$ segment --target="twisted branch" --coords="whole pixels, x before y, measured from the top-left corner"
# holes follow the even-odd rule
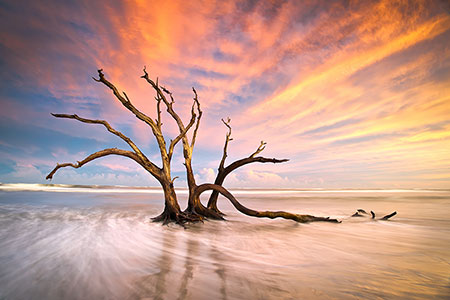
[[[85,164],[95,159],[110,155],[118,155],[127,157],[132,159],[145,168],[145,163],[141,160],[137,154],[133,152],[115,148],[109,148],[102,150],[98,151],[90,155],[81,161],[77,161],[76,165],[75,163],[70,163],[57,164],[55,168],[46,176],[46,179],[52,179],[53,175],[61,168],[67,167],[80,168]],[[153,175],[158,178],[161,176],[157,174],[159,176]]]
[[[228,199],[237,210],[246,215],[256,217],[263,218],[263,217],[272,219],[277,218],[281,218],[293,220],[297,222],[304,223],[312,222],[317,221],[323,221],[327,222],[340,223],[337,219],[331,219],[328,217],[316,217],[311,215],[307,215],[295,214],[283,211],[258,211],[250,209],[239,203],[235,197],[227,190],[223,187],[219,185],[213,184],[202,184],[197,187],[195,191],[195,196],[199,197],[202,192],[209,190],[213,190],[218,192]]]
[[[237,160],[226,167],[224,167],[225,161],[227,157],[227,150],[229,142],[232,140],[231,135],[231,128],[230,123],[231,119],[228,117],[226,121],[222,119],[222,121],[228,129],[228,131],[226,135],[222,158],[220,162],[217,175],[214,183],[221,186],[225,180],[226,176],[236,169],[245,165],[256,162],[263,163],[281,163],[289,161],[289,159],[285,159],[267,158],[259,156],[254,157],[265,149],[266,143],[262,140],[260,145],[255,152],[252,153],[249,157]],[[207,207],[218,213],[222,213],[217,209],[217,201],[219,193],[217,190],[213,190],[210,196]]]
[[[149,169],[153,175],[159,173],[160,169],[146,157],[130,138],[126,136],[122,133],[118,131],[111,127],[111,126],[107,121],[103,120],[96,120],[79,117],[78,115],[74,114],[71,115],[67,114],[58,114],[50,113],[55,117],[59,118],[63,118],[74,119],[84,123],[93,124],[100,124],[104,126],[110,132],[119,137],[127,143],[134,151],[138,156],[142,162],[149,166]]]

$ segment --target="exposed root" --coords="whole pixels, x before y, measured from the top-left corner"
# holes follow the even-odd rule
[[[202,216],[198,214],[194,213],[189,213],[178,211],[180,212],[169,212],[165,210],[159,216],[152,218],[153,223],[154,222],[162,222],[164,226],[172,222],[185,227],[185,224],[190,223],[194,223],[203,222],[205,218]]]

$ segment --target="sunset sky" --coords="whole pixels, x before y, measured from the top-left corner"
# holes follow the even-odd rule
[[[55,119],[50,113],[75,113],[82,117],[108,120],[113,127],[131,137],[156,164],[161,165],[157,145],[148,126],[138,120],[115,99],[108,88],[92,79],[102,67],[106,77],[127,94],[135,105],[150,116],[155,116],[154,92],[141,77],[144,64],[151,76],[174,93],[175,108],[187,123],[192,102],[192,86],[196,88],[204,112],[193,161],[199,183],[213,181],[222,152],[226,129],[220,120],[230,116],[233,129],[228,162],[250,155],[264,139],[268,144],[262,156],[290,159],[289,163],[249,165],[231,174],[225,183],[226,187],[308,188],[450,188],[450,6],[447,1],[93,1],[0,1],[0,183],[49,183],[157,186],[156,180],[133,161],[122,157],[109,157],[97,160],[79,169],[62,168],[50,183],[45,177],[57,163],[75,162],[98,150],[113,147],[128,149],[128,145],[99,125],[84,124],[75,120]],[[179,146],[173,162],[173,176],[180,176],[176,186],[185,186],[182,152]],[[175,122],[164,116],[164,129],[168,139],[176,135]]]

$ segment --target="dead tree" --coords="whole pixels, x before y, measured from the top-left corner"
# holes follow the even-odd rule
[[[144,74],[140,77],[147,81],[156,93],[156,118],[153,119],[140,111],[133,105],[125,92],[119,92],[115,85],[106,79],[102,69],[98,70],[99,78],[92,78],[97,82],[101,83],[110,89],[117,100],[140,120],[146,123],[150,128],[157,143],[161,158],[161,167],[150,161],[131,139],[113,128],[107,121],[82,118],[75,114],[51,114],[58,118],[74,119],[84,123],[103,125],[108,131],[122,139],[131,147],[132,151],[114,148],[100,150],[75,163],[67,163],[59,164],[47,175],[46,179],[52,179],[54,175],[60,168],[69,167],[78,168],[95,159],[111,155],[118,155],[132,159],[152,175],[160,183],[164,193],[165,204],[164,211],[152,220],[165,223],[172,222],[181,223],[201,221],[206,218],[224,219],[216,205],[218,192],[226,198],[242,213],[253,217],[282,218],[289,219],[299,222],[323,221],[330,222],[340,222],[335,219],[290,213],[282,211],[258,211],[250,209],[244,206],[227,190],[222,185],[225,178],[228,174],[239,167],[255,162],[265,163],[269,162],[280,163],[288,160],[255,156],[264,150],[266,143],[262,142],[258,149],[248,157],[234,162],[228,166],[224,168],[228,144],[231,139],[231,128],[228,121],[224,123],[229,130],[227,134],[223,154],[215,184],[196,184],[192,167],[192,158],[193,152],[202,114],[196,90],[193,88],[194,96],[191,111],[190,121],[185,125],[179,116],[174,110],[173,106],[175,102],[172,93],[167,89],[151,79],[144,66]],[[189,192],[188,207],[183,212],[180,208],[173,183],[176,178],[171,176],[171,164],[175,146],[180,141],[182,141]],[[161,105],[165,106],[167,112],[177,123],[180,133],[167,145],[162,132],[161,113]],[[206,208],[200,201],[200,194],[207,190],[214,190],[215,199],[212,195]],[[193,127],[193,133],[190,141],[187,134]]]
[[[199,198],[195,196],[195,191],[197,187],[192,166],[192,157],[198,131],[201,119],[203,113],[201,109],[196,90],[193,87],[194,97],[194,102],[196,105],[197,113],[194,130],[190,142],[187,134],[183,134],[182,139],[184,161],[184,165],[186,170],[187,181],[189,192],[188,201],[188,205],[185,211],[188,214],[193,214],[200,218],[207,217],[215,219],[223,219],[221,215],[212,210],[208,210],[201,203]],[[175,120],[181,134],[187,129],[180,117],[173,109],[172,105],[174,102],[173,94],[166,88],[158,85],[158,83],[152,80],[144,68],[144,75],[142,76],[152,87],[156,91],[158,104],[162,100],[166,106],[168,114]],[[194,110],[190,113],[194,116]],[[166,98],[170,96],[170,101]]]
[[[118,155],[130,158],[139,164],[154,177],[160,183],[164,193],[165,203],[164,211],[157,217],[153,220],[167,223],[173,221],[181,224],[187,222],[200,220],[197,215],[187,214],[181,211],[176,195],[173,183],[176,177],[172,178],[171,173],[171,161],[173,154],[175,145],[183,138],[196,121],[195,106],[199,104],[195,100],[192,105],[190,122],[170,143],[168,149],[162,131],[160,103],[163,99],[168,111],[172,110],[173,103],[173,99],[169,102],[166,98],[161,98],[162,93],[158,84],[156,82],[157,98],[157,118],[153,119],[140,111],[133,105],[125,92],[120,93],[116,86],[106,79],[103,73],[102,68],[98,71],[99,79],[93,78],[96,82],[99,82],[111,89],[114,95],[122,104],[126,108],[131,112],[139,119],[149,125],[156,140],[159,148],[162,166],[158,167],[155,163],[151,162],[134,143],[130,139],[120,132],[112,128],[106,120],[94,120],[78,117],[77,115],[57,114],[51,114],[59,118],[68,118],[91,124],[102,124],[110,132],[121,138],[131,147],[133,151],[124,150],[115,148],[105,149],[92,154],[75,164],[71,163],[58,164],[45,178],[50,180],[58,169],[69,166],[74,168],[78,168],[91,161],[98,158],[110,155]]]

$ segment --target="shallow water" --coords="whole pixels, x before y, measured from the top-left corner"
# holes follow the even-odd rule
[[[63,188],[54,192],[3,188],[0,192],[0,299],[312,299],[448,299],[450,295],[450,222],[447,215],[450,210],[450,191],[273,191],[269,193],[261,191],[236,191],[235,195],[248,207],[262,210],[271,209],[335,217],[344,220],[341,224],[314,223],[301,224],[281,219],[258,219],[241,215],[222,198],[218,205],[227,215],[228,222],[211,221],[182,228],[175,225],[165,226],[149,222],[149,218],[162,212],[162,194],[152,191],[107,189],[93,192],[80,188],[75,189]],[[374,211],[380,217],[395,210],[399,214],[389,221],[373,221],[368,218],[348,218],[358,208]],[[185,205],[186,194],[182,192],[180,202]]]

